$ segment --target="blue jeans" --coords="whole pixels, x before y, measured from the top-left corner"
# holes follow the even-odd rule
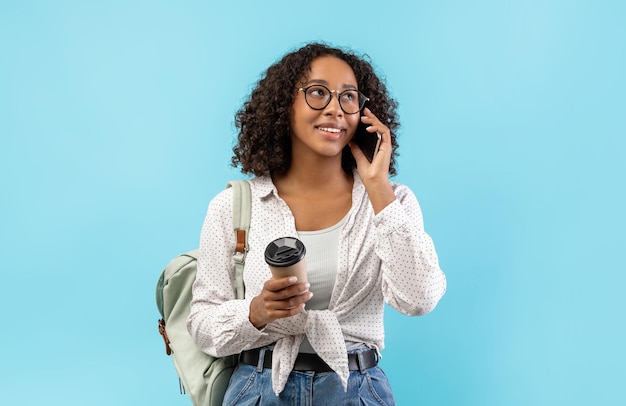
[[[306,406],[329,405],[396,405],[388,380],[382,369],[376,366],[363,371],[350,371],[346,393],[336,372],[319,373],[312,371],[292,371],[284,389],[278,397],[272,390],[272,369],[239,363],[232,376],[223,402],[224,406],[241,405],[239,406],[254,405],[266,406],[273,405]]]

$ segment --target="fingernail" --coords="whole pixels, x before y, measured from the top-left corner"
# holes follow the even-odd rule
[[[290,276],[288,280],[289,282],[290,283],[296,283],[297,281],[297,277],[293,276],[291,278]]]
[[[308,300],[311,299],[313,296],[313,292],[309,292],[308,297],[307,301]]]

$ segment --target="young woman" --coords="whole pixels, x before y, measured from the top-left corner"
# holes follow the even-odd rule
[[[406,186],[391,182],[388,177],[395,174],[396,138],[396,104],[367,61],[350,52],[314,42],[286,55],[269,68],[235,118],[239,134],[232,163],[251,175],[252,215],[244,276],[245,300],[236,300],[231,256],[235,246],[231,210],[232,193],[228,188],[211,201],[202,231],[197,275],[188,325],[191,334],[202,350],[217,357],[241,352],[240,363],[232,376],[224,401],[224,405],[395,404],[387,378],[377,365],[379,352],[384,347],[383,315],[384,301],[406,315],[422,315],[433,309],[447,288],[431,238],[424,231],[421,211],[415,196]],[[306,246],[307,283],[289,277],[274,280],[263,256],[268,243],[284,236],[299,238]],[[352,139],[358,131],[364,136],[381,136],[381,144],[371,163]]]

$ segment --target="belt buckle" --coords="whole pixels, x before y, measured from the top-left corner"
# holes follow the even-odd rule
[[[368,369],[377,365],[379,360],[377,352],[371,349],[365,351],[361,351],[357,352],[357,356],[356,361],[360,372],[363,373]],[[372,365],[366,362],[366,354],[368,355],[368,359],[370,354],[373,356],[374,361]]]

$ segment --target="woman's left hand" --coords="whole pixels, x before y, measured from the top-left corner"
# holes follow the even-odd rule
[[[381,140],[379,148],[371,163],[368,160],[356,143],[352,142],[350,144],[351,151],[357,164],[357,171],[366,188],[369,197],[375,212],[377,214],[389,204],[395,200],[395,195],[388,178],[392,149],[390,130],[366,107],[360,120],[365,124],[367,124],[366,131],[373,134],[377,132],[381,135]]]

